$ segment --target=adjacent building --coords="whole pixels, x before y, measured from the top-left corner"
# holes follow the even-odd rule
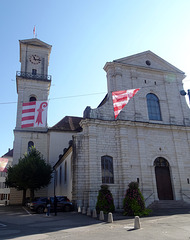
[[[0,171],[0,204],[5,204],[5,205],[9,204],[10,196],[10,188],[7,187],[5,183],[6,175],[7,175],[6,171],[9,166],[12,166],[13,162],[13,149],[8,149],[8,152],[4,154],[1,158],[4,159],[8,160],[8,161],[4,170],[2,171]]]

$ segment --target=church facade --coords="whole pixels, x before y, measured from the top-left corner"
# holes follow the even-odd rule
[[[45,158],[55,169],[55,180],[45,192],[37,193],[50,195],[54,192],[58,195],[67,195],[78,206],[94,208],[96,204],[98,192],[102,184],[107,184],[113,195],[116,209],[121,209],[124,196],[129,183],[133,181],[137,181],[145,199],[146,206],[157,200],[179,200],[190,201],[190,162],[189,158],[190,152],[190,113],[184,96],[179,95],[183,87],[182,81],[185,77],[184,73],[152,52],[148,51],[106,63],[104,69],[107,74],[107,94],[100,104],[96,109],[86,108],[84,112],[83,118],[67,116],[53,127],[33,128],[21,129],[21,104],[32,99],[43,101],[48,99],[51,78],[44,79],[36,76],[39,74],[47,76],[48,65],[51,46],[37,39],[20,40],[21,56],[21,73],[17,74],[18,107],[17,114],[17,122],[15,130],[14,151],[13,160],[14,164],[26,151],[31,142],[43,154]],[[122,110],[115,120],[112,96],[112,92],[125,90],[140,89]],[[41,58],[39,63],[31,63],[31,55],[37,55],[33,60]],[[30,77],[26,77],[28,71]],[[36,73],[34,77],[32,72]]]
[[[179,94],[183,88],[182,81],[185,77],[184,73],[150,51],[142,53],[107,63],[104,68],[107,73],[108,94],[100,106],[96,109],[86,108],[84,114],[85,118],[80,123],[83,131],[75,136],[76,153],[74,159],[75,168],[78,172],[74,174],[73,196],[84,201],[82,205],[95,206],[97,194],[101,184],[108,184],[110,189],[113,194],[116,208],[122,208],[122,203],[128,184],[132,181],[137,181],[145,199],[147,206],[156,200],[184,200],[188,202],[190,197],[189,184],[189,180],[190,176],[189,172],[190,162],[189,158],[190,148],[190,131],[189,110],[184,97]],[[122,110],[115,121],[114,115],[112,96],[112,91],[119,91],[129,89],[137,89],[141,88],[137,93]],[[83,171],[83,178],[79,173]]]

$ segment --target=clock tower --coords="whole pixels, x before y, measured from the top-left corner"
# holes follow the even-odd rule
[[[47,101],[51,84],[51,77],[48,73],[48,68],[50,55],[52,46],[35,38],[32,39],[22,40],[19,41],[20,47],[20,56],[21,70],[16,73],[16,84],[18,97],[17,110],[16,126],[14,130],[14,143],[13,164],[17,163],[19,159],[23,154],[27,152],[31,146],[35,146],[37,150],[41,152],[45,159],[48,161],[48,155],[47,151],[48,147],[47,132],[48,131],[47,122],[41,127],[32,127],[22,128],[22,117],[23,103],[26,103],[40,101]]]

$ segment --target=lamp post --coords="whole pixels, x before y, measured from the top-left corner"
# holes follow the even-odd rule
[[[55,190],[56,186],[56,171],[54,167],[53,171],[54,175],[54,198],[56,194],[55,195],[56,192],[56,188]]]
[[[187,93],[189,100],[189,104],[190,102],[190,89],[188,89],[187,92],[183,90],[180,91],[180,95],[185,96]]]

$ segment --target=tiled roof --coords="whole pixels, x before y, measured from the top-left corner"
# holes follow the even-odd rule
[[[50,130],[65,131],[73,131],[80,132],[82,129],[79,124],[79,123],[83,118],[80,117],[66,116],[56,124],[52,127],[48,129]]]
[[[1,157],[3,157],[7,156],[8,157],[13,157],[13,149],[9,149],[9,151],[5,154]]]

